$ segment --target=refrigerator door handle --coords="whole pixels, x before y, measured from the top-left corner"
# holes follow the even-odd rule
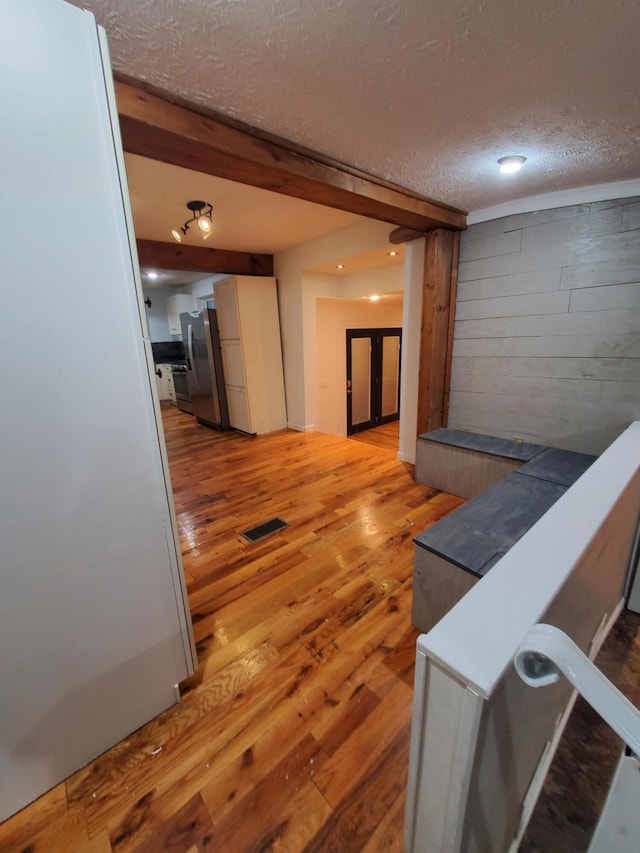
[[[189,322],[187,329],[187,366],[193,377],[197,385],[199,385],[198,381],[197,374],[193,367],[194,360],[193,353],[193,325]]]

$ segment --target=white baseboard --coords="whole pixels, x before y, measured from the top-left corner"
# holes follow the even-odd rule
[[[315,424],[305,425],[301,425],[288,422],[287,428],[297,431],[304,432],[315,431]]]

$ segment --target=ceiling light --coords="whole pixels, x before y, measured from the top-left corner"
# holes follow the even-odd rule
[[[388,252],[387,251],[387,255],[393,257],[395,257],[398,253],[397,251],[393,250]]]
[[[380,296],[378,295],[372,295],[368,298],[372,301],[378,301],[380,298]]]
[[[501,172],[507,174],[514,173],[520,170],[526,161],[526,157],[519,155],[513,155],[509,156],[503,157],[497,161]]]
[[[157,272],[148,272],[144,275],[149,278],[152,279],[156,279],[159,277]]]
[[[344,264],[337,264],[336,267],[338,269],[344,269]]]
[[[195,222],[202,233],[204,240],[212,233],[212,205],[208,202],[197,200],[187,202],[186,206],[193,215],[189,218],[179,230],[175,229],[170,232],[177,242],[182,242],[181,232],[185,237],[191,223]]]

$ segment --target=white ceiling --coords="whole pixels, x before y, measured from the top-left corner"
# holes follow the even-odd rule
[[[179,227],[192,216],[185,203],[190,200],[201,200],[213,204],[213,230],[205,242],[199,229],[192,225],[182,239],[183,244],[237,251],[273,254],[361,221],[362,217],[269,191],[241,184],[130,154],[125,154],[126,167],[136,238],[172,242],[171,230]],[[340,256],[328,263],[315,266],[309,271],[339,276],[400,263],[404,261],[404,246],[388,244],[364,254]],[[144,287],[158,289],[187,285],[206,277],[203,273],[160,270],[145,266],[142,270]],[[156,278],[149,278],[149,272],[157,274]],[[345,266],[342,270],[337,267],[339,261]]]
[[[185,204],[190,200],[201,200],[213,204],[213,230],[207,241],[203,243],[201,231],[192,225],[183,237],[184,244],[247,252],[275,253],[360,221],[361,217],[273,192],[241,184],[126,153],[125,158],[136,236],[143,239],[172,242],[171,230],[180,228],[192,215]]]
[[[640,177],[638,45],[640,41],[640,10],[635,0],[309,0],[73,0],[93,11],[107,30],[114,69],[311,148],[450,205],[471,211],[531,195]],[[496,168],[496,158],[511,153],[524,154],[529,159],[518,177],[500,176]]]
[[[207,276],[201,272],[197,273],[184,271],[166,270],[159,270],[155,267],[141,266],[142,284],[145,289],[152,289],[156,290],[182,288],[201,280]]]

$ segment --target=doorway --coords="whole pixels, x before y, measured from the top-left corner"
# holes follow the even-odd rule
[[[402,328],[380,328],[376,329],[346,329],[346,380],[347,436],[399,419],[401,343]]]

